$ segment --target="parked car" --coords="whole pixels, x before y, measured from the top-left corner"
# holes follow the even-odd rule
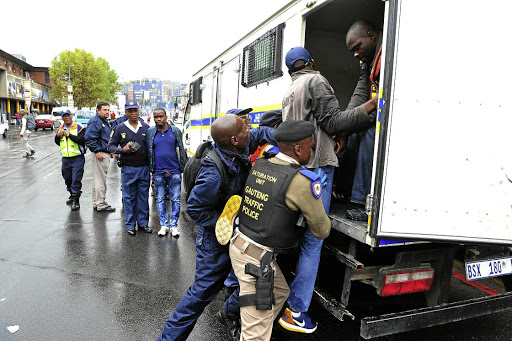
[[[87,127],[89,121],[95,114],[95,112],[91,110],[78,110],[75,115],[76,121],[76,122],[80,123],[83,127]]]
[[[8,129],[9,131],[9,126],[7,121],[6,121],[2,123],[0,123],[0,134],[5,138],[7,135]]]
[[[42,115],[37,115],[35,118],[36,125],[35,128],[36,132],[39,129],[44,129],[48,128],[52,130],[54,130],[54,128],[58,128],[60,125],[60,123],[55,116],[48,114],[44,114]]]

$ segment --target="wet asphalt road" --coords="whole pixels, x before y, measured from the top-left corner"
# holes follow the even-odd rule
[[[119,168],[113,162],[109,171],[107,201],[118,210],[111,214],[93,212],[91,204],[91,188],[90,153],[87,154],[80,211],[71,212],[65,201],[68,197],[60,171],[60,156],[51,131],[33,132],[30,142],[37,152],[33,158],[24,159],[20,143],[12,130],[8,137],[0,140],[0,341],[9,340],[121,340],[132,341],[155,340],[169,315],[193,280],[195,265],[195,226],[182,215],[179,225],[181,235],[179,239],[157,237],[158,223],[155,202],[150,196],[151,217],[150,224],[155,231],[152,235],[140,233],[133,237],[126,234],[121,200]],[[503,341],[512,339],[510,314],[501,314],[379,339],[384,340],[468,340]],[[277,330],[282,340],[359,340],[359,320],[340,323],[316,304],[312,304],[311,313],[320,323],[318,331],[311,335],[299,335]],[[222,294],[207,307],[188,340],[224,340],[224,330],[213,315],[222,306]],[[19,324],[20,330],[12,335],[5,327]],[[477,290],[469,287],[464,291]]]

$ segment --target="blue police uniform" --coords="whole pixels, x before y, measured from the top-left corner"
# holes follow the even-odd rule
[[[136,224],[139,228],[144,228],[146,232],[151,232],[148,227],[149,217],[149,205],[148,200],[149,194],[150,178],[146,140],[146,134],[149,127],[146,123],[138,121],[138,125],[136,129],[132,128],[128,121],[126,121],[116,127],[108,143],[108,151],[116,154],[120,154],[120,161],[122,165],[121,174],[121,179],[123,191],[123,202],[126,220],[126,228],[130,231],[134,231]],[[123,148],[130,142],[137,142],[141,147],[134,153],[124,153]],[[129,101],[124,109],[128,109],[129,103],[137,103],[133,101]],[[130,108],[136,107],[132,105]]]
[[[218,243],[215,234],[215,225],[227,201],[232,195],[241,194],[250,169],[250,161],[247,156],[234,153],[213,145],[225,166],[231,179],[230,187],[225,196],[221,198],[221,191],[222,177],[215,163],[209,159],[202,159],[202,167],[196,178],[195,184],[187,203],[187,212],[195,223],[199,225],[196,241],[196,273],[194,282],[189,288],[166,323],[163,332],[157,341],[185,340],[191,332],[197,320],[205,308],[223,287],[223,283],[231,270],[231,264],[228,251],[228,246],[223,246]],[[237,291],[227,300],[224,306],[226,317],[233,320],[239,318],[238,291]]]
[[[87,128],[85,135],[85,141],[87,146],[93,153],[104,152],[108,152],[107,146],[112,132],[111,126],[109,122],[97,114],[91,118],[88,123]]]

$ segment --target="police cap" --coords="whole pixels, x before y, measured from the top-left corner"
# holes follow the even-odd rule
[[[315,131],[315,127],[312,122],[307,121],[289,120],[284,122],[274,131],[274,137],[277,142],[296,142],[301,141],[313,135]]]
[[[282,123],[282,115],[281,111],[276,110],[274,111],[268,111],[262,114],[260,118],[260,122],[259,125],[262,126],[266,126],[273,127]]]
[[[139,105],[137,101],[135,101],[131,100],[131,101],[126,102],[125,106],[125,110],[130,109],[137,108],[138,110],[139,106]]]

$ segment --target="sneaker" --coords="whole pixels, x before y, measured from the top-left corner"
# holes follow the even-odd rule
[[[162,226],[158,233],[159,236],[165,236],[167,234],[168,230],[168,228],[164,226]]]
[[[27,153],[26,154],[22,156],[25,158],[27,158],[31,156],[31,154]]]
[[[364,208],[353,208],[355,209],[350,209],[346,211],[346,215],[349,219],[357,221],[368,221],[368,216]]]
[[[227,202],[222,213],[217,221],[215,231],[216,237],[218,241],[221,245],[226,245],[232,237],[233,233],[233,228],[234,218],[238,212],[241,204],[242,198],[237,195],[233,195]]]
[[[283,314],[279,320],[279,324],[285,329],[290,331],[304,333],[313,333],[317,328],[317,323],[312,321],[310,317],[304,312],[299,312],[297,313],[293,312],[287,307],[283,313]]]
[[[171,227],[170,230],[171,235],[176,238],[179,237],[180,234],[177,227]]]

